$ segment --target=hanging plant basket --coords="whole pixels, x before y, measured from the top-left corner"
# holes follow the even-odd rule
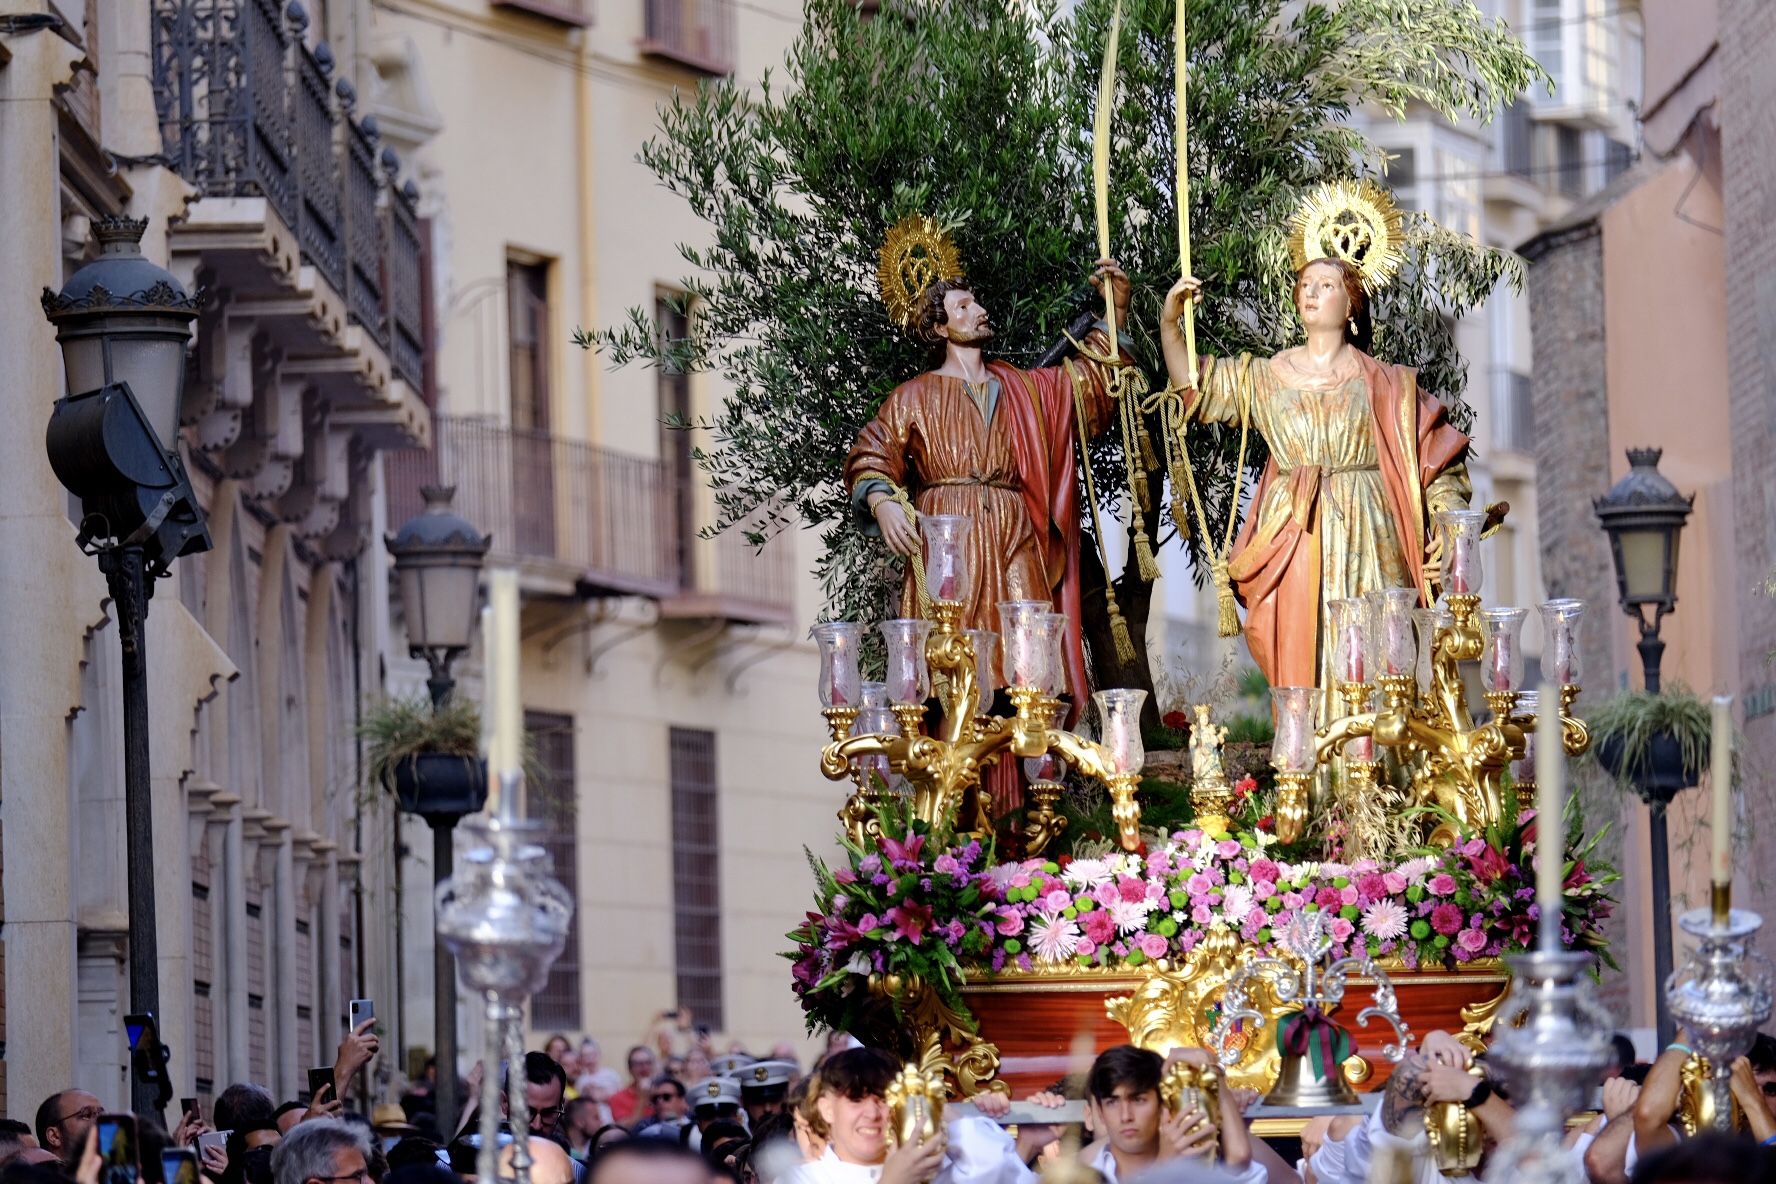
[[[1667,806],[1681,790],[1699,784],[1703,770],[1699,765],[1686,764],[1682,745],[1676,734],[1662,730],[1649,737],[1642,753],[1631,754],[1625,737],[1620,734],[1610,734],[1598,738],[1594,751],[1599,765],[1621,784],[1633,790],[1649,805],[1659,808]]]
[[[398,758],[388,768],[388,784],[400,810],[433,820],[453,822],[483,808],[487,795],[486,763],[481,759],[450,753],[421,752]]]

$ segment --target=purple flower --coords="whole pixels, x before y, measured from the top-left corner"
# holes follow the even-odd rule
[[[882,868],[882,864],[878,854],[865,855],[860,861],[858,869],[861,873],[872,876],[880,872]]]
[[[856,882],[858,876],[848,867],[841,867],[833,871],[834,880],[838,883],[843,884],[851,884]]]
[[[915,944],[919,943],[933,922],[932,909],[908,898],[887,912],[886,919],[894,924],[896,936]]]
[[[937,874],[950,875],[965,879],[966,873],[953,854],[947,853],[938,856],[934,862],[933,869]]]

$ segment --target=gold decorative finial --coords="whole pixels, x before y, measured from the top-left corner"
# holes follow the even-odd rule
[[[1297,271],[1316,258],[1337,258],[1357,268],[1366,289],[1373,292],[1389,283],[1403,262],[1402,214],[1390,194],[1369,180],[1330,182],[1315,189],[1291,217],[1289,242],[1293,266]]]
[[[903,218],[888,230],[881,247],[878,274],[880,294],[891,320],[903,329],[912,324],[919,298],[930,284],[939,280],[959,278],[962,274],[959,251],[952,240],[935,221],[922,214],[912,214]]]

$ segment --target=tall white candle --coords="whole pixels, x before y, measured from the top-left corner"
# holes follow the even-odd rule
[[[518,577],[515,568],[497,568],[491,573],[489,598],[492,610],[494,640],[494,695],[493,708],[494,730],[490,764],[494,774],[516,773],[520,767],[522,712],[519,684],[519,662],[520,654]]]
[[[1560,926],[1563,902],[1565,768],[1559,693],[1557,688],[1544,681],[1538,692],[1538,719],[1536,731],[1537,827],[1536,862],[1536,895],[1539,917],[1538,947],[1546,952],[1562,947]]]
[[[494,728],[496,693],[496,654],[498,646],[491,604],[483,604],[480,610],[480,624],[482,652],[481,732],[488,772],[488,795],[485,808],[490,815],[497,815],[500,795],[496,743]]]
[[[1710,761],[1713,804],[1711,878],[1713,885],[1726,886],[1732,883],[1732,796],[1731,775],[1733,746],[1731,696],[1715,696],[1712,701],[1713,730]]]

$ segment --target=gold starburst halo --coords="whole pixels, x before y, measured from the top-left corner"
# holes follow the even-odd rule
[[[922,214],[910,214],[888,229],[880,250],[878,277],[880,294],[891,320],[902,329],[910,327],[917,311],[919,298],[930,284],[939,280],[959,278],[963,273],[959,252],[952,240],[935,221]]]
[[[1403,229],[1401,213],[1390,194],[1367,179],[1360,182],[1348,180],[1321,184],[1291,216],[1289,246],[1295,271],[1318,258],[1337,258],[1358,269],[1365,288],[1374,293],[1391,281],[1403,262]]]

